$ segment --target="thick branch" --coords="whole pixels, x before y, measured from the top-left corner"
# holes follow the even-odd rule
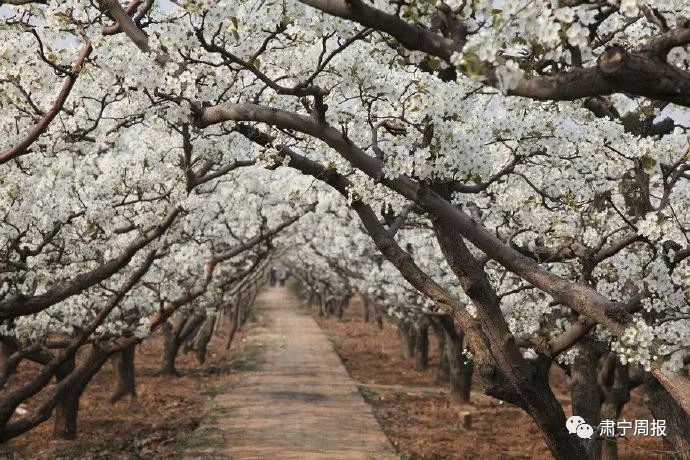
[[[408,23],[396,16],[370,6],[360,0],[300,0],[305,4],[331,15],[350,20],[390,35],[407,48],[424,52],[449,60],[452,54],[462,48],[461,44],[457,44],[452,40],[444,37],[419,26]]]
[[[666,63],[666,56],[671,48],[684,45],[690,42],[690,29],[681,26],[649,41],[629,53],[619,47],[613,47],[601,54],[597,66],[586,68],[576,68],[550,75],[525,76],[509,94],[539,100],[573,100],[622,92],[690,107],[690,73]],[[408,49],[424,52],[449,61],[453,53],[462,49],[463,41],[457,42],[416,25],[411,24],[399,17],[370,6],[359,0],[300,0],[305,4],[331,15],[352,21],[390,35]],[[498,82],[492,67],[485,72],[488,85],[497,86]]]
[[[147,36],[136,24],[130,15],[122,7],[118,0],[97,0],[98,4],[101,10],[109,14],[124,32],[140,50],[147,53],[151,51]]]

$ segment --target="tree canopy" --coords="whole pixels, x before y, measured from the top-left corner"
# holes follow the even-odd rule
[[[556,457],[582,455],[582,446],[565,431],[563,411],[547,384],[549,363],[573,364],[583,338],[594,339],[623,363],[658,381],[675,403],[673,410],[690,413],[686,352],[690,343],[690,146],[688,139],[690,7],[686,1],[613,0],[396,2],[350,0],[224,1],[56,1],[6,0],[1,8],[0,139],[0,333],[34,344],[56,334],[106,339],[141,338],[180,308],[214,308],[235,281],[273,257],[290,263],[306,283],[332,293],[364,292],[386,307],[449,313],[466,335],[485,393],[520,406],[534,418]]]

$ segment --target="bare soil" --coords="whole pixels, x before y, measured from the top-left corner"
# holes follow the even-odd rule
[[[365,323],[362,318],[361,302],[354,300],[342,320],[317,318],[318,323],[330,338],[351,376],[356,380],[364,397],[372,406],[379,422],[403,459],[542,459],[552,458],[534,422],[518,407],[502,402],[473,391],[470,406],[457,406],[448,402],[446,385],[436,382],[437,342],[430,331],[431,367],[424,371],[416,371],[412,361],[404,358],[395,325],[385,320],[383,331],[373,323]],[[635,436],[619,442],[619,454],[622,459],[645,459],[662,458],[653,450],[663,450],[661,438]],[[622,418],[629,420],[654,418],[643,404],[644,391],[637,389],[623,411]],[[572,412],[564,373],[555,366],[551,376],[552,385],[568,416]],[[463,429],[461,421],[463,411],[471,414],[471,429]]]
[[[114,388],[113,367],[107,362],[90,383],[81,399],[77,439],[73,441],[52,440],[52,420],[48,420],[35,429],[5,444],[0,446],[0,459],[106,459],[179,458],[191,442],[190,435],[202,420],[207,402],[222,388],[240,379],[248,358],[243,351],[244,331],[239,331],[230,350],[224,350],[227,324],[223,323],[219,333],[210,342],[205,365],[198,364],[194,353],[180,353],[176,364],[182,377],[158,376],[163,348],[163,337],[158,333],[148,338],[137,348],[135,360],[136,371],[137,397],[110,404],[108,400]],[[28,363],[21,366],[19,374],[12,377],[17,383],[31,378],[37,367]],[[33,402],[26,406],[30,409],[37,405],[41,398],[40,393]]]

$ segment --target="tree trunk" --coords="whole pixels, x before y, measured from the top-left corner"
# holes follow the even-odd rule
[[[180,348],[185,354],[190,352],[194,350],[196,340],[196,336],[200,328],[200,325],[191,330],[184,340],[181,340],[181,344]]]
[[[232,315],[230,319],[230,325],[228,333],[228,336],[225,347],[227,351],[231,346],[233,340],[238,328],[239,324],[239,308],[240,308],[239,304],[236,304],[232,312]]]
[[[370,313],[369,302],[366,296],[361,296],[362,304],[363,321],[366,323],[370,323]]]
[[[162,364],[160,375],[175,376],[179,377],[180,375],[179,371],[176,368],[175,362],[179,349],[174,339],[170,340],[166,340],[165,343]]]
[[[332,314],[332,310],[333,298],[331,297],[327,297],[323,305],[324,305],[323,309],[324,315],[322,315],[326,318],[329,318]]]
[[[666,449],[675,453],[670,456],[675,460],[677,459],[690,460],[690,419],[676,401],[660,383],[650,373],[645,373],[644,380],[647,396],[646,403],[655,420],[665,420],[666,426],[666,435],[664,438],[664,444]]]
[[[429,366],[429,361],[428,357],[429,353],[429,337],[428,335],[429,323],[426,317],[423,317],[416,320],[413,326],[414,328],[416,339],[415,343],[416,349],[416,359],[415,366],[417,370],[426,370]]]
[[[345,306],[349,303],[349,296],[348,298],[347,296],[335,302],[336,308],[336,315],[338,319],[342,319],[344,315]]]
[[[3,342],[0,342],[0,365],[4,365],[5,361],[11,356],[13,352],[12,348]]]
[[[309,293],[307,301],[307,307],[310,311],[313,306],[315,297],[315,293],[314,288],[310,287],[309,289]]]
[[[379,329],[382,330],[383,328],[383,315],[380,310],[380,307],[376,304],[374,303],[373,305],[375,317],[376,322]]]
[[[446,354],[447,352],[446,348],[447,344],[446,336],[441,326],[436,318],[432,318],[431,325],[437,340],[439,353],[436,374],[436,382],[443,384],[449,382],[450,376],[450,372],[449,361]]]
[[[127,396],[136,397],[135,370],[135,350],[136,344],[133,343],[116,354],[111,358],[116,376],[116,388],[110,399],[110,403],[114,403]]]
[[[450,397],[451,402],[457,404],[470,404],[471,383],[473,372],[473,362],[467,361],[463,353],[463,347],[464,335],[460,329],[456,327],[453,318],[448,315],[438,316],[438,323],[442,328],[445,335],[445,356],[448,362],[449,369]]]
[[[206,317],[206,313],[201,313],[178,318],[173,327],[167,321],[163,326],[165,337],[161,373],[162,375],[181,376],[176,368],[175,364],[176,358],[183,343],[185,343],[199,327]]]
[[[210,315],[206,320],[203,325],[200,329],[197,335],[196,342],[196,354],[198,362],[203,365],[205,362],[208,345],[212,337],[214,327],[216,320],[216,315]]]
[[[0,388],[5,388],[9,383],[13,373],[15,372],[19,364],[18,362],[16,365],[8,363],[8,362],[14,351],[12,347],[1,341],[0,342]]]
[[[178,320],[174,327],[168,322],[164,323],[162,327],[165,335],[162,363],[160,374],[171,376],[180,376],[180,375],[176,368],[175,363],[180,344],[177,336],[181,327],[180,323],[184,323],[184,318],[178,319]]]
[[[367,308],[373,313],[375,321],[379,329],[383,329],[383,316],[380,308],[378,304],[367,296],[365,296],[364,299]]]
[[[247,300],[245,299],[239,303],[238,322],[238,328],[242,328],[245,323],[247,319]]]
[[[604,394],[604,399],[601,409],[601,418],[608,420],[618,420],[624,406],[630,399],[631,385],[628,366],[621,364],[617,355],[613,353],[609,353],[602,361],[599,374],[599,384]],[[602,440],[601,458],[605,460],[618,460],[617,442],[613,441]]]
[[[414,329],[411,324],[404,321],[400,321],[399,325],[399,331],[402,342],[403,350],[403,354],[406,359],[412,359],[414,356],[416,348],[416,338]]]
[[[59,384],[60,379],[64,379],[69,378],[71,373],[78,372],[75,379],[60,397],[55,407],[54,420],[53,436],[57,438],[66,439],[75,439],[77,434],[77,424],[79,408],[79,400],[89,382],[107,361],[111,354],[104,351],[93,346],[93,350],[86,359],[84,365],[80,367],[75,367],[75,362],[74,358],[66,363],[68,366],[63,370],[72,369],[66,373],[60,373],[60,378],[56,373],[56,378]]]
[[[76,438],[77,432],[77,422],[79,407],[79,400],[80,394],[76,385],[72,385],[60,398],[56,406],[54,414],[53,437],[59,439],[72,440]],[[55,374],[57,383],[68,377],[75,369],[75,359],[74,356],[61,365]]]
[[[317,303],[318,315],[320,317],[326,317],[325,305],[326,303],[325,296],[323,292],[319,292],[317,295],[316,299]]]
[[[585,422],[593,427],[598,425],[601,421],[601,405],[603,397],[597,378],[597,365],[600,355],[591,341],[585,338],[581,340],[577,347],[578,352],[570,369],[569,383],[572,402],[572,413],[583,418]],[[589,457],[594,460],[599,460],[601,455],[601,447],[602,441],[594,438],[582,441]]]

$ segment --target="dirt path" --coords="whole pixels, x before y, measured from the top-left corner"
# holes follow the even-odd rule
[[[272,289],[262,293],[257,302],[257,313],[266,325],[249,333],[249,339],[262,350],[262,359],[256,370],[246,373],[239,384],[218,395],[214,400],[213,421],[214,428],[223,435],[225,448],[214,449],[214,457],[227,456],[238,459],[389,459],[398,458],[367,405],[324,334],[312,318],[299,311],[295,300],[283,289]]]

